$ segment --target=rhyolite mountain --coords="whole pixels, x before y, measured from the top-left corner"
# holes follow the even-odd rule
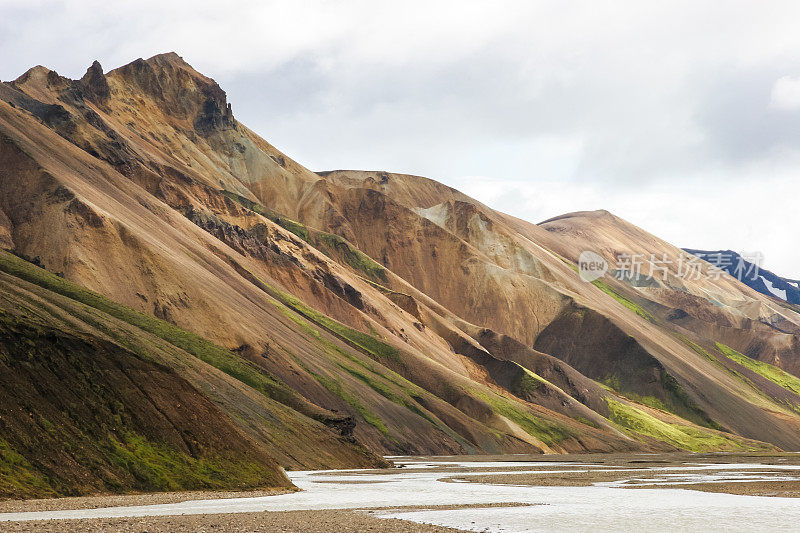
[[[743,283],[761,293],[771,297],[775,297],[791,304],[800,304],[800,280],[793,280],[779,276],[742,256],[737,252],[730,250],[720,250],[712,251],[684,248],[684,250],[703,259],[720,268]]]
[[[593,250],[610,261],[624,253],[666,254],[676,260],[681,250],[606,212],[580,212],[533,224],[496,211],[441,183],[417,176],[361,171],[310,172],[238,121],[221,87],[171,52],[105,72],[96,61],[78,81],[39,66],[0,86],[0,246],[0,373],[11,386],[0,391],[0,495],[17,496],[87,492],[288,485],[279,468],[379,467],[385,454],[549,453],[800,449],[800,314],[790,304],[776,301],[734,280],[684,280],[674,269],[643,284],[607,277],[588,284],[578,276],[576,262],[581,250]]]

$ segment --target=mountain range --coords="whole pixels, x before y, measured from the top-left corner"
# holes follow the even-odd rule
[[[684,248],[684,250],[709,262],[750,287],[765,295],[778,298],[786,302],[796,305],[800,304],[800,281],[781,277],[768,270],[762,268],[757,254],[749,259],[732,250],[725,250],[709,251]]]
[[[432,179],[382,171],[310,171],[239,122],[221,87],[172,52],[136,61],[107,72],[95,61],[80,80],[71,80],[39,65],[0,89],[0,285],[0,497],[26,497],[111,491],[290,486],[282,470],[387,466],[383,455],[772,450],[800,451],[800,307],[763,294],[733,278],[714,276],[709,263],[699,259],[695,277],[681,272],[682,250],[605,211],[571,213],[535,224],[504,214]],[[660,258],[658,276],[607,275],[588,283],[579,276],[578,257],[590,250],[612,265],[631,255]]]

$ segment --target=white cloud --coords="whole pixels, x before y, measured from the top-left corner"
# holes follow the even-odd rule
[[[770,105],[772,108],[786,110],[795,110],[800,109],[800,77],[784,76],[775,81],[771,92]]]

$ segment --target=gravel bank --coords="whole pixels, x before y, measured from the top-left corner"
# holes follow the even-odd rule
[[[267,489],[248,491],[195,491],[151,493],[116,495],[104,495],[73,497],[23,500],[8,500],[0,501],[0,513],[84,509],[163,504],[195,500],[256,497],[283,494],[295,491],[292,489]]]
[[[53,521],[4,523],[1,528],[7,533],[35,532],[40,533],[65,533],[75,531],[91,533],[109,532],[156,533],[212,532],[217,533],[235,532],[294,533],[324,533],[339,532],[343,533],[370,532],[403,533],[448,533],[462,530],[436,526],[432,526],[395,519],[380,519],[372,517],[368,512],[333,510],[329,511],[304,511],[201,515],[134,518]]]

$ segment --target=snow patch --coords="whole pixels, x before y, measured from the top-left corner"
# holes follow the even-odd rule
[[[773,283],[766,278],[762,274],[761,278],[768,290],[774,295],[782,300],[787,301],[787,295],[785,289],[779,289],[774,286]]]

